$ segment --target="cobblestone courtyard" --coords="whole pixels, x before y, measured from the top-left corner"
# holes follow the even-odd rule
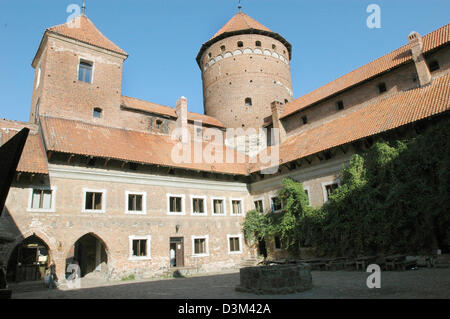
[[[381,272],[381,289],[367,289],[366,282],[369,273],[361,272],[338,271],[334,272],[312,272],[314,286],[312,290],[302,293],[279,296],[260,296],[237,292],[233,289],[239,284],[239,272],[232,273],[176,279],[157,279],[145,281],[111,282],[106,283],[91,281],[82,281],[82,289],[74,290],[49,290],[40,286],[26,284],[12,285],[14,299],[81,299],[101,298],[106,299],[235,299],[285,298],[286,299],[349,298],[353,299],[364,298],[450,298],[450,269],[422,269],[403,272]]]

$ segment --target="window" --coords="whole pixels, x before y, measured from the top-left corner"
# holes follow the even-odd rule
[[[146,256],[147,248],[147,241],[145,240],[133,240],[133,256],[136,257],[144,257]]]
[[[242,215],[243,213],[243,203],[242,199],[230,199],[232,209],[231,212],[232,215]]]
[[[128,214],[146,214],[146,193],[131,192],[127,191],[125,192],[126,200],[126,209],[125,213]]]
[[[378,85],[378,89],[380,94],[386,92],[387,90],[386,84],[384,82],[379,84]]]
[[[207,215],[206,206],[206,196],[191,196],[191,205],[192,203],[191,210],[191,215],[197,215],[197,216],[201,215],[205,216]]]
[[[240,40],[237,44],[238,47],[243,47],[243,42],[241,41]]]
[[[198,257],[207,256],[209,255],[208,246],[208,236],[192,236],[193,253],[193,257]]]
[[[224,52],[226,49],[225,45],[222,45],[221,47],[221,51]]]
[[[308,120],[307,116],[302,116],[302,121],[304,125],[308,123]]]
[[[273,212],[277,213],[282,211],[282,203],[281,199],[277,196],[275,196],[271,198],[272,209],[272,213]]]
[[[104,212],[104,203],[105,191],[98,191],[84,190],[84,200],[83,211],[86,212]]]
[[[255,47],[261,47],[262,45],[260,41],[256,41],[255,45],[257,46]]]
[[[28,207],[28,211],[35,212],[41,211],[46,212],[51,212],[55,211],[55,197],[56,187],[52,187],[50,188],[38,188],[30,189],[30,198]]]
[[[433,60],[435,61],[431,61],[428,66],[429,66],[430,73],[431,72],[433,72],[440,69],[440,66],[437,60]]]
[[[93,64],[94,63],[82,60],[81,60],[79,64],[79,69],[78,80],[84,82],[88,83],[92,83],[92,78]]]
[[[173,195],[169,194],[167,195],[168,201],[168,214],[171,215],[184,215],[185,213],[184,209],[185,205],[184,204],[185,196],[183,195]]]
[[[163,122],[160,120],[156,120],[156,128],[157,130],[161,130],[161,129]]]
[[[261,200],[258,200],[254,201],[255,206],[255,210],[262,213],[264,212],[263,202],[262,198]]]
[[[129,243],[130,247],[129,258],[131,260],[150,260],[151,258],[151,236],[129,236]]]
[[[273,44],[272,47],[273,50],[277,50],[275,49],[277,48],[275,44]]]
[[[308,186],[305,187],[304,185],[304,189],[306,196],[307,194],[308,201],[308,205],[311,205],[310,194],[310,187]]]
[[[102,112],[103,112],[101,108],[94,108],[93,113],[93,117],[96,118],[101,118],[102,116]]]
[[[227,215],[226,214],[225,207],[225,198],[212,198],[212,202],[213,212],[214,215],[223,216]]]
[[[241,246],[241,241],[242,235],[227,235],[228,241],[229,254],[238,254],[242,253]]]
[[[36,89],[38,88],[40,84],[41,74],[41,66],[39,65],[37,74],[36,85]]]
[[[339,110],[339,111],[344,109],[344,105],[343,101],[338,101],[336,104],[337,110]]]
[[[250,98],[246,98],[245,101],[245,105],[248,107],[252,106],[252,99]]]
[[[323,192],[324,202],[327,202],[328,201],[330,196],[334,193],[339,186],[339,183],[337,182],[333,182],[329,183],[324,183],[322,184]]]
[[[288,104],[290,102],[288,101],[290,100],[286,99],[284,100],[285,104]]]

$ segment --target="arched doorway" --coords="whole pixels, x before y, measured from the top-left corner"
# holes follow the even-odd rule
[[[24,240],[15,247],[9,258],[7,270],[7,278],[8,282],[14,282],[35,281],[44,280],[44,273],[50,262],[50,251],[48,245],[41,239],[35,235],[32,235]]]
[[[102,240],[95,235],[91,233],[83,236],[75,242],[69,253],[69,255],[66,261],[66,270],[68,264],[78,264],[80,268],[81,274],[81,278],[85,276],[96,271],[103,272],[107,271],[108,256],[107,252],[106,247]]]

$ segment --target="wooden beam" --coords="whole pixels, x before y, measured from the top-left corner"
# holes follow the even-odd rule
[[[52,151],[48,151],[48,160],[50,161],[53,154],[53,152]]]
[[[111,159],[109,158],[108,157],[105,161],[104,166],[105,169],[107,165]]]
[[[16,175],[16,180],[18,183],[21,176],[22,173],[21,172],[17,172]]]

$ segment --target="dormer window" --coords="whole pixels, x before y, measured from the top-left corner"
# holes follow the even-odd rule
[[[94,108],[93,113],[93,117],[96,118],[102,118],[103,112],[104,111],[100,108]]]
[[[343,101],[338,101],[336,104],[337,110],[340,111],[344,109],[344,105]]]
[[[245,101],[245,105],[248,107],[252,106],[252,99],[250,98],[246,98]]]
[[[92,77],[93,63],[88,61],[82,60],[80,60],[79,67],[79,69],[78,80],[84,82],[88,83],[92,83]]]
[[[239,41],[237,44],[238,47],[243,47],[244,45],[242,41]]]
[[[431,61],[428,66],[429,66],[430,73],[431,72],[433,72],[439,70],[440,68],[439,64],[437,60],[433,60],[435,61]]]
[[[387,90],[386,84],[384,82],[379,84],[378,85],[378,89],[380,94],[386,92]]]

